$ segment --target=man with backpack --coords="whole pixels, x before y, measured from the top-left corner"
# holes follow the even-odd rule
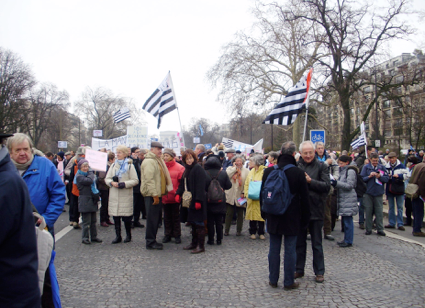
[[[283,191],[285,196],[290,196],[293,198],[278,198],[287,200],[285,204],[278,202],[272,206],[276,208],[286,208],[283,214],[277,215],[266,213],[267,229],[270,235],[269,264],[269,285],[276,288],[278,283],[280,268],[280,253],[282,242],[282,236],[284,236],[284,280],[283,285],[285,290],[295,289],[299,287],[299,283],[294,282],[295,268],[297,257],[296,250],[297,236],[302,229],[306,229],[309,221],[310,215],[307,181],[303,171],[296,167],[295,155],[296,149],[294,142],[290,141],[283,144],[281,150],[277,166],[271,167],[264,170],[260,200],[263,209],[269,212],[266,207],[265,198],[273,198],[272,194],[277,190],[263,188],[271,186],[277,186],[276,182],[270,184],[270,179],[277,173],[282,173],[283,178],[279,182],[281,187],[289,187],[289,191]],[[286,166],[287,170],[283,171]]]

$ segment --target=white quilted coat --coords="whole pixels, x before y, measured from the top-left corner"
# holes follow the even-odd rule
[[[105,179],[105,183],[110,187],[109,198],[109,202],[108,207],[109,215],[114,216],[133,216],[133,191],[132,187],[137,185],[139,181],[137,175],[134,165],[132,164],[132,160],[129,160],[128,171],[122,175],[122,177],[120,181],[125,183],[125,188],[121,189],[120,188],[112,187],[112,178],[116,175],[120,168],[119,164],[115,163],[111,165]]]

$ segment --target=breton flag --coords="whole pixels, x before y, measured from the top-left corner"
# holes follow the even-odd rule
[[[361,146],[366,145],[366,140],[364,136],[365,135],[362,135],[356,139],[350,144],[353,150],[354,150],[360,147]]]
[[[124,107],[116,112],[113,116],[114,122],[117,123],[118,123],[128,118],[130,118],[130,112],[128,108],[126,107]]]
[[[263,124],[267,124],[288,125],[292,124],[295,120],[300,112],[304,109],[307,104],[308,108],[308,100],[311,80],[312,74],[313,69],[311,68],[305,77],[304,75],[297,84],[291,88],[289,90],[287,94],[282,100],[272,111],[266,118],[263,122]]]
[[[167,75],[159,86],[149,98],[145,103],[142,108],[144,110],[151,114],[155,117],[157,117],[158,121],[157,128],[159,129],[161,122],[161,118],[166,114],[172,111],[177,108],[176,101],[174,97],[170,72],[169,71]]]
[[[223,145],[224,143],[225,148],[232,148],[233,146],[233,144],[235,141],[231,139],[223,137],[222,140]]]

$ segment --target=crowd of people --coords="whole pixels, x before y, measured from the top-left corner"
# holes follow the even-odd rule
[[[115,237],[111,244],[132,242],[132,228],[145,228],[145,245],[148,250],[163,250],[163,245],[172,241],[176,244],[181,244],[181,224],[191,228],[191,240],[183,249],[195,254],[205,252],[205,239],[208,245],[221,245],[225,237],[230,235],[231,225],[236,224],[236,236],[241,236],[244,220],[249,220],[249,238],[265,240],[267,231],[270,241],[269,262],[270,286],[277,287],[280,265],[280,253],[283,236],[285,253],[283,286],[287,290],[298,288],[296,279],[304,276],[308,239],[312,247],[315,282],[324,282],[325,260],[321,239],[333,241],[332,232],[340,216],[344,238],[336,243],[342,248],[352,247],[354,240],[354,216],[359,215],[359,226],[369,236],[376,227],[377,235],[386,236],[384,229],[397,228],[403,232],[406,224],[413,224],[413,236],[425,237],[421,229],[424,216],[425,178],[425,164],[422,150],[418,153],[408,153],[403,164],[394,152],[380,153],[370,146],[351,153],[345,151],[338,153],[326,150],[323,143],[302,142],[298,150],[293,142],[284,143],[279,152],[245,154],[220,144],[208,150],[200,143],[193,149],[182,149],[178,154],[172,149],[164,148],[160,142],[152,142],[149,150],[121,145],[115,148],[115,153],[106,149],[99,150],[108,153],[104,171],[94,171],[85,156],[86,147],[79,147],[76,152],[42,153],[36,149],[28,135],[17,133],[13,135],[0,135],[8,142],[0,149],[0,172],[6,172],[0,179],[0,213],[8,215],[12,194],[19,195],[18,206],[13,209],[18,218],[0,226],[0,260],[14,258],[13,263],[26,269],[22,274],[29,279],[37,272],[36,248],[26,260],[18,258],[7,250],[17,242],[17,252],[27,252],[36,246],[32,228],[21,228],[18,237],[4,238],[10,231],[31,219],[31,210],[40,213],[54,239],[54,223],[65,209],[64,205],[69,203],[69,225],[76,229],[82,228],[81,240],[83,244],[101,243],[97,230],[97,213],[100,209],[100,227],[114,226]],[[270,214],[263,211],[264,185],[274,171],[284,173],[289,180],[291,202],[283,215]],[[27,298],[39,297],[42,302],[50,300],[55,290],[50,285],[53,277],[47,268],[43,282],[43,289]],[[404,193],[408,183],[419,186],[417,194],[409,198]],[[389,225],[383,225],[383,209],[384,195],[389,207]],[[4,290],[5,284],[0,283],[0,299],[12,298],[14,293],[6,294]],[[163,225],[165,230],[162,240],[157,241],[158,230]],[[0,261],[0,273],[10,274]],[[120,230],[123,223],[125,231],[124,241]],[[23,292],[22,285],[13,292]],[[404,207],[407,219],[403,219]],[[140,222],[145,219],[146,226]]]

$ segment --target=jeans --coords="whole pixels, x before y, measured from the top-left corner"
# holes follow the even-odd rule
[[[291,286],[294,282],[294,276],[296,264],[296,256],[297,258],[296,250],[297,236],[289,236],[285,235],[284,238],[284,286]],[[269,261],[269,281],[274,284],[278,282],[279,278],[280,268],[280,254],[282,242],[282,235],[278,234],[269,234],[270,238],[270,243],[268,259]]]
[[[325,270],[324,257],[322,243],[322,236],[323,220],[311,220],[308,224],[308,228],[310,232],[311,238],[311,242],[313,254],[313,267],[315,275],[324,275]],[[304,273],[305,263],[306,263],[307,245],[307,229],[302,229],[299,234],[297,238],[296,251],[297,255],[296,272],[302,274]]]
[[[342,221],[344,225],[344,242],[348,244],[353,244],[354,228],[353,217],[351,216],[342,216]]]
[[[392,227],[396,225],[396,219],[397,217],[397,227],[403,226],[404,222],[403,221],[403,213],[404,195],[396,195],[389,193],[388,192],[387,197],[387,198],[389,206],[389,210],[388,214],[389,218],[389,223]],[[396,217],[395,211],[395,200],[397,204],[397,215]]]
[[[364,194],[363,198],[363,202],[365,210],[366,216],[366,230],[367,232],[372,231],[373,217],[373,213],[375,213],[376,223],[378,233],[379,232],[384,230],[383,223],[383,195],[375,196],[370,195],[368,194]]]
[[[365,219],[364,218],[364,212],[363,197],[358,197],[357,199],[359,203],[359,214],[358,212],[359,218],[359,224],[364,224]]]
[[[416,233],[421,232],[422,224],[424,216],[424,202],[419,198],[417,198],[412,200],[413,215],[414,219],[413,220],[413,232]]]
[[[159,225],[162,215],[162,208],[161,197],[159,204],[153,205],[154,201],[152,197],[144,197],[146,209],[147,216],[146,223],[146,233],[145,237],[146,241],[146,246],[153,246],[156,242],[156,237]]]

